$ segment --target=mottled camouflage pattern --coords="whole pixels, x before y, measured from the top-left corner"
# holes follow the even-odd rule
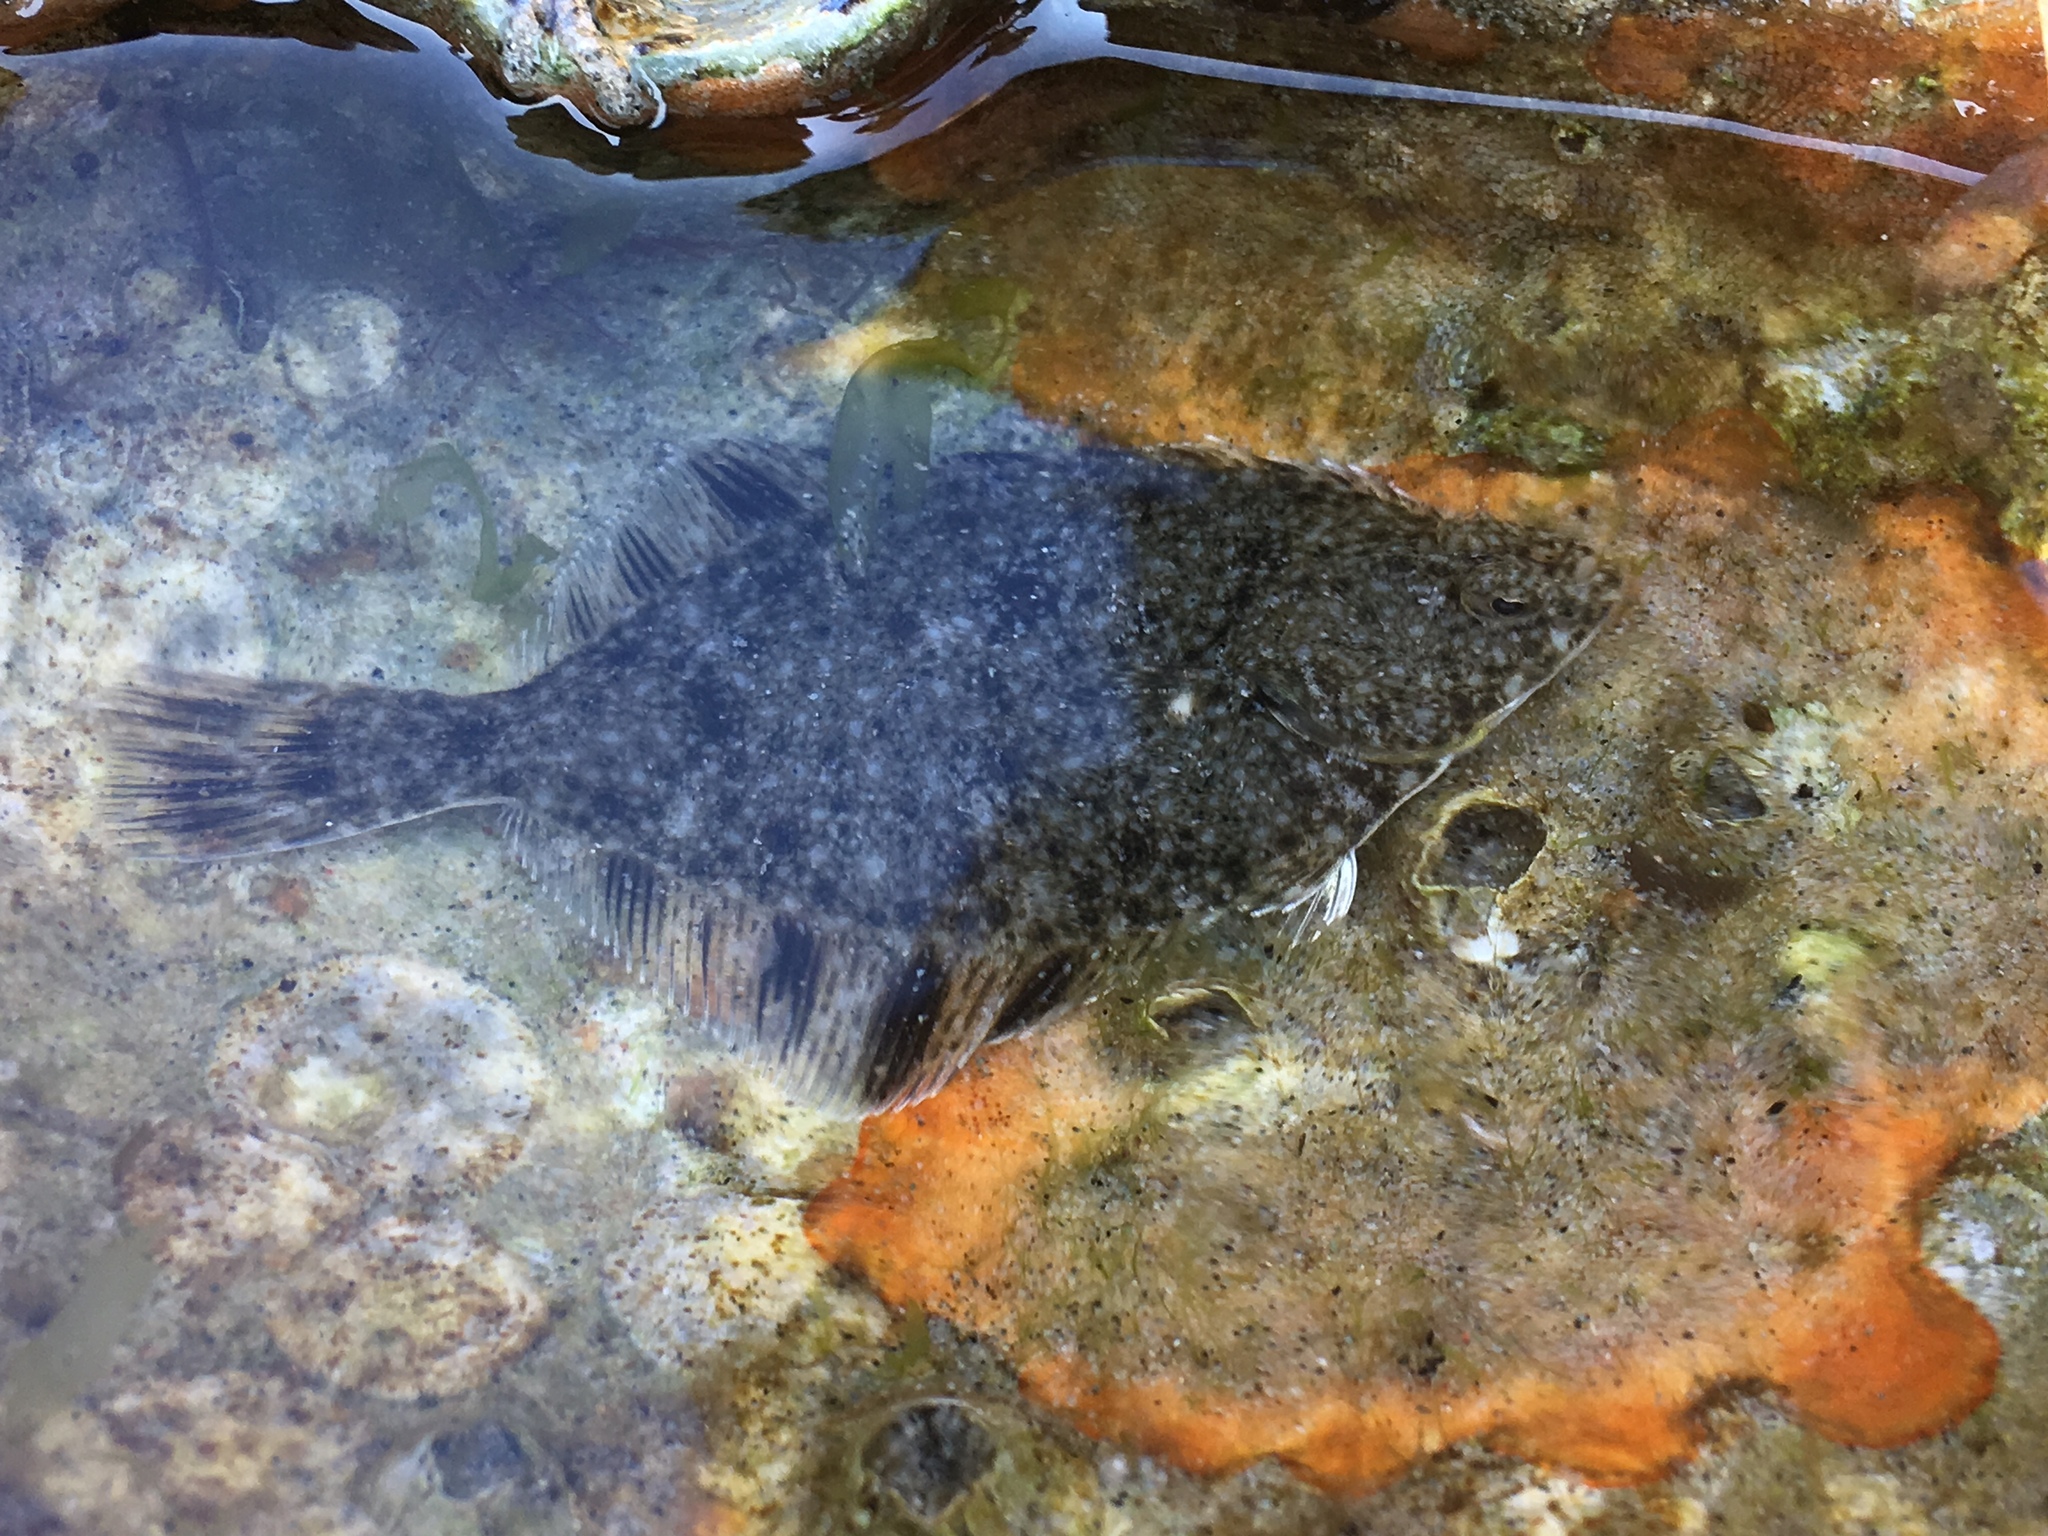
[[[832,555],[820,470],[728,448],[699,455],[658,514],[629,523],[565,574],[556,632],[576,645],[523,687],[481,696],[174,679],[130,693],[113,716],[132,828],[166,852],[202,857],[318,842],[466,803],[498,806],[519,857],[549,890],[704,1019],[822,1101],[873,1106],[929,1092],[978,1044],[1082,999],[1104,954],[1230,908],[1325,907],[1352,851],[1398,806],[1576,654],[1615,602],[1617,578],[1574,542],[1487,521],[1448,521],[1326,478],[1270,467],[1224,470],[1103,453],[964,457],[938,467],[922,512],[884,531],[863,579],[849,583]]]

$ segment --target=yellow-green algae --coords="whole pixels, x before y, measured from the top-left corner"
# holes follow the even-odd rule
[[[379,492],[371,523],[372,530],[404,529],[423,518],[432,506],[434,491],[449,484],[466,491],[480,519],[478,554],[469,592],[476,602],[506,608],[521,599],[542,563],[552,560],[561,552],[534,534],[521,531],[508,556],[501,554],[498,522],[490,500],[468,459],[452,445],[443,441],[391,470]]]
[[[1014,284],[993,279],[963,284],[948,295],[941,335],[897,342],[877,350],[860,364],[846,385],[835,420],[827,476],[827,498],[845,571],[856,578],[864,571],[868,548],[890,516],[914,516],[923,504],[932,450],[934,385],[950,379],[974,388],[989,389],[999,384],[1014,358],[1017,319],[1029,305],[1029,295]]]

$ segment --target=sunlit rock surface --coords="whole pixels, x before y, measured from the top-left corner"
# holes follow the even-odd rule
[[[955,8],[942,0],[852,0],[846,4],[791,0],[581,0],[555,5],[473,3],[469,0],[405,0],[384,9],[430,28],[473,59],[477,71],[496,92],[522,102],[561,98],[608,127],[645,126],[670,110],[693,115],[791,116],[872,82],[879,71],[929,42]],[[17,0],[0,10],[0,47],[39,50],[75,48],[159,32],[295,37],[329,47],[412,48],[409,40],[335,0],[295,0],[290,5],[154,3],[150,0]]]
[[[472,51],[496,87],[520,101],[563,96],[601,123],[617,127],[645,125],[667,110],[693,115],[730,114],[749,117],[795,114],[872,81],[878,70],[929,42],[952,10],[943,0],[859,0],[841,5],[809,0],[590,0],[552,6],[505,6],[457,0],[409,1],[395,9]]]
[[[2037,1447],[2048,1406],[2048,1146],[2041,1133],[2043,619],[2042,277],[2033,117],[2048,90],[2032,7],[1610,17],[1402,5],[1361,22],[1292,8],[1118,7],[1119,35],[1153,45],[1703,112],[1908,148],[1993,174],[1975,189],[1635,124],[1292,96],[1100,63],[1034,77],[932,138],[742,211],[678,177],[708,141],[664,124],[659,151],[496,111],[458,63],[302,3],[178,16],[183,39],[106,12],[103,49],[12,57],[0,85],[0,1165],[0,1529],[100,1531],[1655,1531],[2028,1529],[2048,1490]],[[844,381],[876,349],[925,337],[988,363],[1026,409],[1109,437],[1359,464],[1442,512],[1567,526],[1635,571],[1626,608],[1580,664],[1369,847],[1347,922],[1315,943],[1143,1011],[1143,999],[996,1049],[940,1098],[862,1128],[821,1118],[675,1033],[664,1007],[543,905],[481,826],[457,819],[234,867],[135,865],[103,819],[92,700],[147,666],[484,689],[520,675],[520,614],[474,597],[482,506],[438,481],[415,517],[378,520],[395,475],[449,445],[504,529],[563,548],[640,495],[673,443],[701,435],[825,437]],[[941,388],[941,449],[1044,441],[1008,404]],[[724,166],[787,170],[788,140],[718,140]]]
[[[1755,408],[1784,436],[1807,483],[1838,501],[1958,478],[1994,502],[2023,542],[2043,543],[2040,422],[2037,123],[2048,121],[2048,82],[2033,8],[1960,6],[1922,13],[1910,28],[1868,9],[1808,17],[1622,17],[1574,39],[1540,35],[1462,66],[1403,67],[1396,45],[1352,43],[1348,67],[1476,89],[1715,114],[1779,130],[1886,145],[1994,176],[1973,190],[1805,150],[1557,112],[1479,113],[1460,107],[1345,102],[1213,85],[1144,111],[1158,77],[1123,63],[1031,78],[940,132],[790,200],[790,219],[950,221],[915,289],[927,324],[940,324],[955,289],[997,278],[1033,296],[1020,319],[1012,386],[1033,409],[1136,443],[1208,442],[1297,458],[1379,463],[1416,451],[1497,454],[1555,472],[1625,461],[1634,442],[1721,407]],[[1307,40],[1255,49],[1259,61],[1329,69]]]

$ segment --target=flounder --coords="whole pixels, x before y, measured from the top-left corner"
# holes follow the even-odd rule
[[[935,465],[924,507],[887,530],[857,581],[835,561],[823,461],[727,444],[698,450],[669,475],[653,511],[624,519],[561,572],[552,604],[548,664],[523,686],[481,695],[159,675],[122,693],[107,714],[124,825],[148,852],[195,859],[266,852],[349,836],[458,807],[493,807],[519,860],[545,890],[698,1020],[817,1101],[848,1109],[896,1105],[932,1091],[980,1044],[1076,1006],[1100,986],[1105,960],[1226,912],[1292,913],[1297,930],[1336,919],[1348,904],[1358,847],[1397,809],[1585,647],[1617,601],[1618,576],[1571,539],[1482,520],[1448,520],[1339,479],[1275,466],[1227,468],[1099,450],[961,456]]]

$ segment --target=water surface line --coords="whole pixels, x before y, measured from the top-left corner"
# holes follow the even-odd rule
[[[1117,43],[1110,38],[1107,16],[1084,9],[1078,0],[1043,0],[1012,24],[1017,46],[999,50],[986,41],[965,63],[949,70],[914,101],[889,113],[885,127],[868,114],[848,112],[807,120],[813,127],[813,159],[806,168],[811,173],[858,164],[930,134],[986,100],[1011,81],[1036,71],[1084,61],[1113,60],[1188,76],[1295,91],[1609,120],[1718,133],[1782,147],[1836,155],[1891,169],[1968,186],[1982,180],[1985,173],[1886,146],[1779,131],[1731,119],[1635,106],[1468,90],[1328,72],[1298,70]]]

